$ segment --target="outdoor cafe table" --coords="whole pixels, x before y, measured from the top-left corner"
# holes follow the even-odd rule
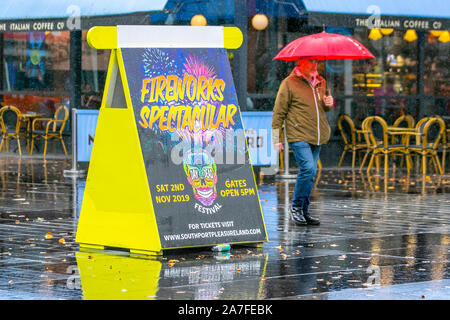
[[[416,135],[416,130],[415,128],[395,127],[389,126],[388,129],[388,133],[391,135],[395,136],[400,135],[401,137],[401,143],[406,145],[407,147],[409,144],[409,137],[412,135]],[[392,142],[394,145],[394,137],[392,137],[393,141]]]
[[[24,122],[27,123],[27,136],[28,134],[27,140],[30,142],[32,139],[32,123],[35,118],[38,118],[42,116],[42,114],[33,112],[30,112],[26,113],[22,113],[21,117]],[[30,152],[30,149],[27,143],[27,151]]]
[[[415,132],[415,128],[398,127],[394,127],[390,126],[388,127],[388,131],[396,131],[401,132],[399,131],[411,132]]]

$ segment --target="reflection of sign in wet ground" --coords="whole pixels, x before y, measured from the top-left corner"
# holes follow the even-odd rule
[[[212,299],[261,299],[263,285],[268,256],[264,255],[245,256],[241,258],[230,258],[229,254],[219,253],[215,260],[210,257],[197,259],[189,258],[183,261],[170,259],[164,262],[152,259],[139,259],[135,257],[124,255],[119,256],[101,252],[90,251],[84,252],[76,252],[76,257],[78,269],[75,274],[79,274],[84,299],[154,299],[160,297],[176,299],[191,299],[195,300]],[[189,286],[189,291],[183,288]]]
[[[88,42],[96,49],[112,48],[104,97],[100,110],[76,239],[80,246],[104,246],[128,248],[133,252],[160,251],[164,249],[195,246],[207,246],[224,243],[260,243],[267,240],[255,179],[249,157],[226,48],[237,48],[242,42],[242,34],[239,29],[231,27],[207,27],[197,28],[150,26],[96,27],[88,32]],[[182,48],[175,48],[179,43]]]
[[[171,287],[176,283],[184,285],[194,286],[193,296],[189,297],[182,297],[197,300],[226,299],[259,299],[260,290],[259,289],[262,283],[268,256],[264,257],[256,257],[248,259],[231,259],[213,262],[209,261],[207,262],[200,260],[196,263],[191,261],[177,263],[171,267],[162,267],[159,284],[162,287]],[[236,281],[244,278],[248,279],[242,285],[245,287],[240,290],[236,287]],[[219,260],[221,255],[218,255]]]

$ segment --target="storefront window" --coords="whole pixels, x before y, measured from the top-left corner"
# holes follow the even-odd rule
[[[355,92],[369,96],[377,95],[380,90],[376,89],[388,86],[393,95],[415,95],[417,91],[416,88],[417,81],[416,77],[417,73],[417,49],[418,41],[407,42],[404,38],[405,30],[395,30],[379,39],[375,40],[370,39],[370,30],[366,28],[362,29],[355,29],[354,38],[359,41],[369,49],[374,55],[376,59],[354,61],[354,66]]]
[[[63,79],[67,79],[68,73],[69,50],[67,38],[68,38],[68,32],[30,32],[28,33],[4,33],[4,58],[6,65],[4,74],[3,89],[8,91],[15,90],[26,90],[31,91],[36,90],[59,91],[63,91],[65,88]]]
[[[372,38],[370,29],[364,28],[355,28],[353,37],[364,45],[370,51],[374,54],[375,59],[352,61],[352,96],[364,96],[368,99],[359,99],[358,105],[353,108],[351,115],[360,120],[369,115],[381,115],[390,125],[402,114],[410,114],[415,115],[417,103],[415,98],[411,100],[410,96],[415,96],[417,92],[418,40],[408,41],[404,39],[405,30],[391,30],[384,33],[381,38]],[[364,111],[358,110],[365,107]]]
[[[4,58],[2,92],[2,104],[7,105],[13,105],[17,107],[23,112],[36,112],[46,117],[51,117],[59,104],[68,104],[70,73],[70,31],[60,32],[25,32],[3,33],[3,54]],[[109,50],[96,50],[90,47],[86,41],[87,30],[82,31],[82,71],[81,75],[82,89],[82,102],[80,108],[98,109],[100,106],[109,58]]]
[[[450,92],[450,78],[449,70],[450,66],[449,62],[450,44],[449,42],[443,42],[439,40],[440,32],[434,33],[428,32],[426,36],[424,70],[425,68],[424,83],[424,93],[426,96],[423,114],[428,115],[432,115],[436,114],[448,117],[450,114],[450,102],[449,98]]]
[[[27,32],[3,33],[3,57],[4,61],[3,70],[3,104],[16,106],[23,112],[31,111],[39,113],[44,117],[53,115],[57,104],[63,103],[67,99],[69,82],[69,32]]]
[[[273,59],[280,50],[290,42],[302,36],[322,31],[321,28],[308,26],[304,19],[293,18],[284,12],[286,16],[280,15],[280,11],[289,9],[294,10],[289,6],[280,6],[273,9],[267,28],[263,30],[257,30],[252,26],[251,19],[253,17],[250,13],[248,27],[248,53],[247,84],[248,94],[251,104],[247,103],[247,108],[255,110],[272,110],[277,92],[281,81],[291,73],[296,64],[295,62],[277,61]]]
[[[390,125],[402,114],[410,114],[417,118],[432,114],[447,115],[450,109],[448,96],[450,92],[449,67],[449,44],[437,41],[437,36],[426,35],[423,88],[425,98],[417,87],[422,82],[418,79],[419,71],[419,34],[411,30],[407,36],[405,30],[382,30],[381,37],[372,37],[370,29],[364,27],[358,28],[341,28],[328,26],[325,31],[348,35],[359,41],[374,54],[375,59],[348,60],[332,60],[318,64],[319,72],[324,75],[333,95],[337,99],[337,113],[348,113],[359,125],[364,118],[370,115],[381,115]],[[248,60],[247,79],[250,102],[247,109],[260,110],[272,110],[279,84],[294,68],[295,62],[274,61],[273,57],[288,43],[302,36],[320,32],[323,28],[309,26],[306,19],[283,16],[278,12],[272,12],[267,29],[257,30],[251,26],[252,13],[250,9],[248,23]],[[329,119],[331,124],[335,123],[334,119]],[[334,118],[333,112],[328,118]]]

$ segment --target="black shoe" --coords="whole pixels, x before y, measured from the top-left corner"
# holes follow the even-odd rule
[[[302,209],[295,207],[291,207],[291,209],[290,211],[292,220],[298,225],[302,225],[303,226],[307,225],[307,221],[305,219]]]
[[[316,218],[312,217],[308,214],[304,214],[304,218],[308,225],[320,225],[320,220]]]

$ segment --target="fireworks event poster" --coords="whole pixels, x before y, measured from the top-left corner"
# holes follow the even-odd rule
[[[138,133],[162,248],[173,248],[226,243],[267,242],[267,237],[252,168],[250,162],[236,94],[226,49],[208,48],[122,48],[122,54]]]

